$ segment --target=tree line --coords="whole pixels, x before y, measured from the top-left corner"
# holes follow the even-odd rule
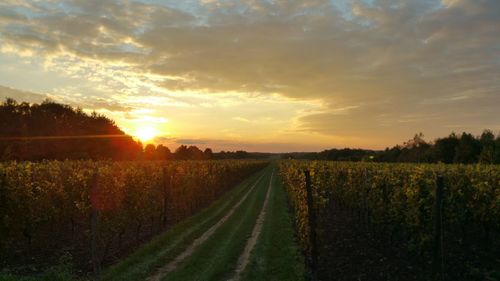
[[[382,151],[346,148],[342,149],[331,149],[316,153],[292,153],[284,154],[282,158],[290,158],[320,160],[349,161],[399,162],[424,163],[457,163],[470,164],[475,163],[496,164],[500,164],[500,134],[496,135],[490,130],[484,130],[482,134],[478,136],[464,132],[461,134],[452,133],[446,137],[438,138],[431,142],[425,142],[423,133],[418,133],[411,139],[401,145],[397,145]]]
[[[39,161],[46,159],[61,160],[67,159],[124,160],[197,160],[220,159],[259,159],[273,157],[272,153],[254,153],[243,151],[223,151],[216,153],[209,148],[202,150],[195,146],[180,145],[174,152],[164,145],[142,144],[123,132],[111,119],[95,112],[88,114],[81,109],[47,100],[39,104],[19,103],[13,99],[6,99],[0,106],[0,160]],[[429,142],[425,141],[421,132],[407,142],[381,151],[348,148],[340,149],[331,149],[313,153],[284,153],[281,158],[294,158],[341,161],[409,162],[441,163],[500,163],[500,134],[496,135],[490,130],[485,130],[479,137],[465,132],[461,134],[452,133],[448,136]]]
[[[172,152],[167,146],[149,144],[145,146],[122,131],[113,120],[95,112],[88,114],[81,109],[58,103],[50,100],[46,100],[39,104],[32,104],[25,102],[20,103],[13,99],[8,98],[0,104],[0,160],[7,161],[11,160],[22,161],[60,160],[71,159],[118,160],[194,160],[263,158],[269,156],[265,154],[259,154],[243,151],[215,153],[209,148],[202,150],[195,146],[182,145]]]
[[[204,160],[239,159],[265,159],[271,157],[272,153],[264,153],[241,151],[243,150],[235,151],[223,151],[215,153],[209,147],[202,151],[197,146],[191,146],[181,145],[172,153],[169,148],[160,144],[156,146],[152,144],[148,144],[144,150],[144,159],[147,160]]]

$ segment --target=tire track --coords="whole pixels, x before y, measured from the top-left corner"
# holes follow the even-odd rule
[[[264,203],[257,219],[251,235],[247,242],[244,250],[240,256],[238,260],[237,267],[235,270],[234,276],[228,281],[238,281],[242,272],[244,271],[249,262],[251,253],[255,246],[262,230],[263,225],[265,217],[267,212],[267,208],[271,191],[274,172],[271,175],[269,184]]]
[[[181,243],[194,232],[201,228],[204,228],[206,224],[228,211],[232,202],[230,201],[236,201],[239,197],[244,195],[246,190],[265,173],[263,172],[258,172],[262,175],[256,177],[245,184],[244,189],[227,198],[227,202],[224,202],[213,214],[201,221],[193,225],[187,229],[176,238],[169,242],[167,246],[160,249],[156,254],[157,257],[161,257],[172,250]],[[154,262],[146,259],[142,261],[138,261],[134,266],[130,265],[127,267],[128,273],[133,276],[137,274],[141,269],[150,265]],[[103,280],[122,280],[114,277],[110,278],[103,278]],[[148,274],[142,278],[148,277],[150,275]],[[208,228],[211,224],[207,225]]]
[[[252,186],[238,202],[227,212],[225,216],[221,218],[218,222],[211,227],[199,237],[193,241],[194,242],[173,260],[164,266],[159,269],[155,274],[146,279],[146,281],[159,281],[166,275],[170,272],[174,271],[180,263],[190,256],[191,256],[194,251],[209,238],[210,238],[215,231],[228,220],[235,211],[246,199],[258,184],[267,172],[264,172],[257,180]]]

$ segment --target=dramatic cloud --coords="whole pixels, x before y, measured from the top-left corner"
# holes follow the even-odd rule
[[[0,86],[0,100],[3,101],[9,98],[15,98],[15,100],[19,102],[28,101],[34,103],[41,103],[48,100],[69,104],[75,107],[79,107],[89,111],[104,110],[108,111],[125,112],[132,110],[131,107],[124,106],[120,104],[113,101],[108,101],[101,98],[95,97],[83,97],[79,98],[75,101],[69,96],[65,95],[43,94],[35,93],[28,91],[24,91],[10,88],[4,86]]]
[[[12,98],[14,97],[22,101],[41,102],[50,97],[40,94],[38,94],[27,91],[23,91],[14,89],[8,87],[0,86],[0,100],[4,101],[8,98]]]
[[[284,133],[280,136],[266,135],[283,141],[287,134],[317,133],[331,137],[325,147],[332,145],[351,146],[347,141],[358,140],[354,144],[375,147],[394,144],[421,130],[431,137],[444,135],[453,130],[466,130],[477,133],[486,127],[500,131],[500,114],[497,114],[500,97],[500,3],[496,0],[435,0],[409,1],[401,0],[347,1],[311,0],[307,1],[227,0],[195,1],[110,1],[93,0],[51,1],[10,1],[0,4],[0,50],[5,55],[15,55],[26,60],[38,60],[46,69],[63,73],[69,77],[86,79],[99,87],[97,97],[121,112],[138,105],[137,95],[167,106],[181,107],[196,114],[208,108],[216,109],[250,99],[268,102],[268,97],[280,102],[294,104],[289,107],[290,115],[276,129]],[[243,126],[266,123],[262,119],[273,115],[249,116],[254,110],[250,109],[246,112],[231,112],[232,116],[220,117]],[[297,102],[306,106],[296,107]]]

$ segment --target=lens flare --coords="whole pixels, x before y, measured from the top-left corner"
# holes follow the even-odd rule
[[[144,126],[137,129],[134,135],[142,142],[146,142],[151,140],[156,137],[158,132],[157,132],[156,128],[148,126]]]

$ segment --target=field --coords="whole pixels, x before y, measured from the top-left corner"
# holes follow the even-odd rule
[[[276,163],[253,160],[218,160],[214,161],[101,162],[86,161],[7,162],[0,164],[1,212],[1,280],[277,280],[498,280],[500,264],[498,253],[500,245],[500,166],[494,165],[389,164],[318,161],[281,160]]]

